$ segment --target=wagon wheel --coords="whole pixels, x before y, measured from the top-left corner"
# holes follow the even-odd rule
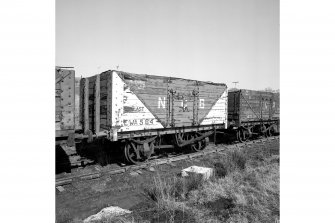
[[[268,132],[267,127],[263,124],[260,128],[260,130],[263,136],[268,137]]]
[[[205,139],[204,139],[200,141],[199,141],[194,144],[191,145],[192,150],[194,150],[196,152],[201,151],[205,149],[207,145],[207,143]]]
[[[267,132],[267,134],[269,137],[274,135],[275,133],[276,135],[277,130],[276,132],[277,128],[278,127],[274,124],[270,126]]]
[[[267,129],[266,133],[266,137],[271,137],[272,135],[272,126],[271,126]]]
[[[123,153],[124,151],[124,157],[127,163],[128,161],[130,163],[128,156],[128,152],[129,148],[127,147],[131,147],[130,143],[125,143]]]
[[[124,155],[127,161],[133,164],[139,164],[144,162],[148,160],[151,156],[154,150],[154,142],[150,142],[149,145],[150,151],[145,152],[143,148],[143,145],[132,143],[126,143],[124,149]]]
[[[247,130],[243,129],[239,129],[237,132],[237,139],[241,142],[245,142],[248,138],[249,140],[249,134]]]
[[[190,147],[193,151],[197,152],[201,151],[205,149],[207,145],[207,143],[206,139],[202,139],[202,140],[196,142],[190,145]],[[195,133],[194,137],[197,137]]]
[[[253,136],[253,126],[249,127],[248,127],[246,131],[247,133],[247,139],[251,139]]]
[[[265,126],[263,128],[265,129],[264,136],[267,137],[271,137],[273,135],[274,131],[273,130],[273,126],[267,126],[269,127]]]
[[[184,142],[185,141],[191,140],[194,137],[190,134],[192,133],[177,133],[175,136],[174,140],[176,141],[174,143],[177,145]],[[189,145],[188,145],[184,147],[189,147]]]

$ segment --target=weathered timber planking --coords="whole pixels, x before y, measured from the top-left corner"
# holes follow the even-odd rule
[[[149,82],[145,82],[141,84],[143,85],[136,85],[136,83],[133,83],[125,82],[130,88],[131,90],[137,92],[135,93],[141,94],[148,93],[146,94],[153,92],[166,93],[167,87],[167,83],[154,83],[147,81]]]
[[[57,109],[59,107],[61,107],[61,96],[56,96],[55,100],[56,108]]]
[[[207,82],[201,82],[177,78],[165,77],[150,75],[141,75],[115,71],[107,71],[100,74],[100,125],[101,129],[112,128],[117,127],[118,132],[125,131],[137,131],[143,129],[162,128],[172,121],[178,126],[190,126],[196,124],[199,118],[204,118],[212,108],[220,96],[222,92],[226,90],[226,85],[222,84],[215,84]],[[218,112],[225,117],[227,112],[225,106],[218,105],[213,111]],[[174,94],[173,99],[168,95],[168,90],[174,90]],[[193,94],[197,92],[200,92],[199,96]],[[94,110],[91,105],[89,110]],[[118,75],[114,79],[112,75]],[[118,87],[121,83],[122,89]],[[174,114],[169,116],[169,112]],[[212,119],[210,115],[207,119]],[[198,117],[199,113],[201,117]]]
[[[89,92],[88,88],[89,84],[89,81],[86,77],[84,80],[83,98],[83,110],[84,118],[83,116],[84,130],[85,134],[89,129],[89,103],[88,105],[89,99]]]
[[[271,119],[274,108],[273,105],[275,105],[273,102],[273,93],[269,92],[254,91],[246,90],[242,90],[241,93],[243,96],[240,106],[240,117],[241,121],[248,121],[248,119],[254,119],[258,117],[258,118],[265,119]],[[256,113],[257,115],[253,114]]]
[[[148,95],[166,95],[167,90],[166,88],[164,89],[155,89],[150,88],[143,90],[144,89],[138,90],[136,91],[138,91],[137,94]],[[132,91],[134,91],[133,89],[135,88],[131,88]]]
[[[136,112],[142,113],[143,108],[148,113],[147,118],[149,118],[152,114],[156,120],[162,124],[165,122],[165,116],[163,120],[159,117],[157,115],[153,110],[159,106],[159,98],[166,103],[167,91],[167,82],[164,80],[167,78],[156,78],[152,79],[147,76],[138,78],[140,77],[138,75],[134,75],[126,74],[126,77],[124,77],[122,72],[118,74],[122,77],[125,84],[124,95],[124,111],[129,111],[133,110],[135,115],[131,115],[135,118]],[[163,104],[162,106],[163,111],[165,115],[165,109]],[[155,89],[151,88],[155,85]],[[146,126],[146,128],[150,128],[150,126]],[[128,114],[128,120],[130,117]]]
[[[95,123],[95,133],[99,133],[100,131],[100,75],[98,75],[96,76],[95,91]]]
[[[96,124],[97,122],[96,117],[97,117],[96,113],[97,107],[96,109],[97,97],[96,87],[97,83],[97,75],[90,77],[87,78],[88,82],[88,123],[89,121],[88,128],[89,130],[95,133],[96,131]],[[100,80],[99,79],[98,84],[100,84]]]
[[[100,78],[101,82],[107,80],[108,76],[108,73],[110,73],[110,71],[106,71],[100,74]]]
[[[105,119],[101,119],[100,122],[100,128],[102,128],[102,125],[107,126],[107,120]]]
[[[107,75],[107,99],[106,97],[107,105],[107,121],[106,125],[111,127],[112,125],[112,98],[113,94],[112,87],[113,85],[112,72],[108,72]]]
[[[225,124],[225,127],[227,127],[228,119],[227,115],[228,113],[227,109],[228,99],[228,95],[227,88],[226,86],[222,86],[222,91],[220,96],[218,97],[209,110],[209,112],[204,116],[200,120],[201,125],[212,124]],[[218,90],[220,89],[214,88]]]
[[[167,103],[168,97],[166,88],[171,89],[175,91],[174,106],[174,112],[178,113],[183,104],[183,100],[187,99],[188,108],[188,112],[193,112],[193,105],[194,101],[193,90],[197,90],[199,88],[197,86],[198,82],[191,80],[180,79],[176,78],[169,81],[165,81],[168,79],[159,77],[154,79],[155,88],[150,85],[151,80],[151,76],[147,76],[136,79],[140,76],[132,75],[128,75],[132,81],[127,82],[127,77],[126,81],[131,87],[135,82],[138,86],[133,87],[135,94],[139,96],[146,104],[149,108],[152,113],[163,123],[167,116],[166,116],[168,104]],[[151,91],[153,88],[156,89],[156,86],[160,86],[162,92],[156,91],[154,95]],[[214,101],[221,95],[213,95],[211,99]],[[213,103],[209,103],[207,110],[211,107]],[[197,100],[196,108],[198,108],[199,104]],[[150,89],[148,91],[147,89],[149,85]],[[159,107],[160,102],[162,106]],[[188,114],[189,117],[192,114]],[[182,120],[181,118],[177,120]],[[161,101],[159,102],[159,98]]]
[[[80,120],[80,89],[80,79],[82,78],[75,78],[75,129],[79,130],[83,129],[82,128]]]
[[[229,116],[229,120],[233,120],[238,123],[244,122],[248,122],[258,120],[264,120],[279,119],[279,100],[276,99],[279,98],[279,94],[277,93],[258,91],[247,90],[241,89],[243,90],[233,91],[229,92],[229,96],[228,100],[229,104],[229,111],[228,109]]]
[[[107,73],[104,73],[100,74],[100,110],[100,128],[102,128],[102,125],[106,125],[107,123],[107,87]],[[102,119],[106,119],[105,123],[104,121],[104,124]]]
[[[82,126],[82,130],[84,127],[84,96],[85,84],[85,80],[83,77],[80,81],[80,88],[79,105],[79,120]]]
[[[55,100],[55,110],[56,114],[55,118],[56,124],[56,136],[58,131],[63,130],[73,130],[75,127],[75,91],[74,93],[75,74],[73,70],[68,70],[56,68],[55,91],[56,89]]]
[[[105,119],[107,120],[107,115],[100,115],[100,120]]]
[[[104,116],[103,115],[107,116],[107,105],[101,105],[100,108],[100,116]]]

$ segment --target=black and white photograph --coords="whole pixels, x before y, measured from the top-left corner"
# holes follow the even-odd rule
[[[335,197],[335,152],[332,140],[334,131],[334,95],[335,21],[334,5],[331,1],[291,0],[39,0],[2,2],[0,9],[1,119],[0,192],[1,222],[110,223],[220,223],[334,222],[333,201]]]
[[[279,168],[280,152],[279,139],[280,123],[279,52],[279,0],[171,1],[158,0],[94,1],[56,0],[56,64],[55,68],[56,154],[56,222],[83,222],[87,223],[122,222],[279,222],[280,216],[279,206],[280,186]]]

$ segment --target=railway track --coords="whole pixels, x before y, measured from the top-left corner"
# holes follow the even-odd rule
[[[55,184],[57,186],[55,187],[73,183],[72,182],[82,181],[99,178],[105,176],[112,175],[129,172],[147,168],[155,166],[169,163],[181,160],[185,160],[194,158],[210,154],[223,152],[228,149],[236,148],[257,143],[267,142],[277,140],[279,139],[279,136],[274,136],[272,137],[258,139],[246,142],[229,145],[220,145],[220,148],[213,147],[214,144],[209,144],[205,150],[189,154],[178,155],[173,157],[158,159],[151,160],[142,164],[122,167],[114,168],[110,170],[98,171],[92,173],[82,174],[74,176],[56,178]]]

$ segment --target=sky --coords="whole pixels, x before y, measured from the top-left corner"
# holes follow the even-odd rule
[[[56,0],[56,66],[70,66],[75,68],[76,76],[88,77],[109,70],[116,69],[133,73],[177,77],[205,81],[209,81],[227,84],[229,88],[234,87],[233,81],[238,81],[237,87],[241,88],[257,90],[268,88],[279,89],[279,0]]]

